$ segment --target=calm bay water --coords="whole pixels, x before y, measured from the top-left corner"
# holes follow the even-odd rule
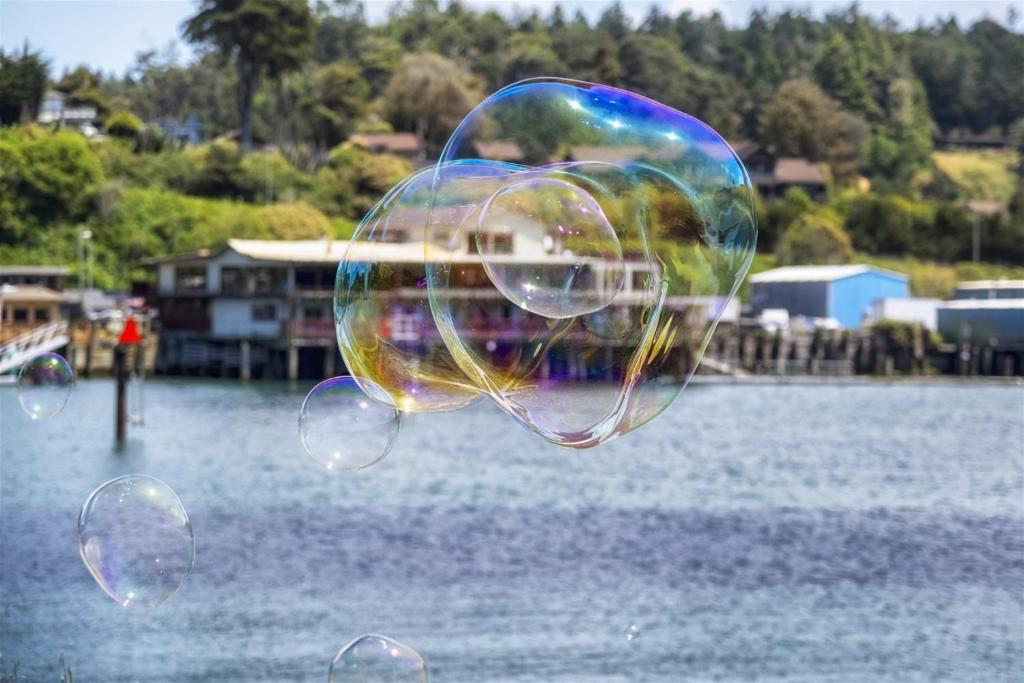
[[[971,385],[695,386],[652,424],[596,450],[577,452],[548,446],[484,403],[454,414],[409,417],[392,454],[376,467],[354,474],[328,474],[300,451],[295,422],[304,391],[281,385],[153,381],[146,387],[146,426],[132,430],[126,453],[112,452],[112,383],[80,382],[65,412],[52,421],[32,422],[20,411],[13,388],[0,386],[0,669],[19,668],[34,680],[54,680],[61,652],[79,681],[325,681],[328,663],[340,645],[363,632],[383,632],[422,653],[435,683],[677,681],[1020,681],[1024,675],[1024,388]],[[78,558],[74,531],[79,508],[95,485],[131,471],[149,473],[172,485],[190,512],[198,544],[195,571],[180,593],[155,611],[125,611],[104,596]]]

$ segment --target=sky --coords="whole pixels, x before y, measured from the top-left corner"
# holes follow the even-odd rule
[[[51,76],[57,76],[65,69],[82,63],[121,75],[132,64],[137,53],[148,50],[162,51],[176,42],[179,58],[186,61],[193,53],[179,38],[179,26],[195,9],[193,0],[0,0],[0,46],[6,51],[18,49],[27,41],[33,49],[40,49],[51,62]],[[1018,0],[859,0],[861,12],[880,17],[888,13],[905,26],[912,27],[921,22],[929,23],[936,17],[954,16],[964,25],[986,16],[1005,24],[1009,6]],[[686,7],[702,15],[717,9],[731,25],[743,25],[752,8],[765,7],[774,10],[786,8],[809,8],[818,15],[849,6],[850,0],[664,0],[655,4],[672,15]],[[546,15],[552,2],[545,0],[463,0],[463,4],[478,9],[495,8],[508,14],[538,9]],[[561,3],[570,14],[581,8],[589,17],[598,17],[611,0],[567,0]],[[370,0],[364,3],[371,22],[383,20],[396,0]],[[622,4],[637,22],[642,18],[653,3],[649,0],[625,0]]]

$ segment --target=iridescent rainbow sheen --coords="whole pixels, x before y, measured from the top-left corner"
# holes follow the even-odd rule
[[[410,177],[389,193],[364,219],[339,270],[335,299],[339,346],[350,370],[378,384],[402,410],[443,410],[461,407],[484,393],[525,426],[557,445],[591,447],[646,423],[667,406],[691,378],[725,305],[738,289],[753,256],[756,237],[752,188],[741,162],[723,138],[700,121],[644,97],[615,88],[558,79],[535,79],[510,86],[489,97],[466,117],[448,141],[437,164]]]

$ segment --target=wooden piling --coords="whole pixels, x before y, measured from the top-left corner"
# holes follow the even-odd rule
[[[290,381],[295,381],[298,379],[299,369],[299,348],[294,344],[289,344],[287,354],[287,376]]]
[[[249,340],[242,340],[240,343],[240,377],[241,381],[246,382],[250,381],[251,377],[251,346]]]
[[[116,384],[115,427],[115,436],[116,444],[119,448],[124,445],[126,430],[127,415],[126,404],[127,364],[127,356],[125,346],[118,344],[114,349],[113,355]]]

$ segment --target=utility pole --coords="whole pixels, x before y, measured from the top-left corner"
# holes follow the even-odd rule
[[[976,263],[980,262],[980,225],[979,212],[976,210],[972,210],[973,223],[972,226],[972,261]]]

